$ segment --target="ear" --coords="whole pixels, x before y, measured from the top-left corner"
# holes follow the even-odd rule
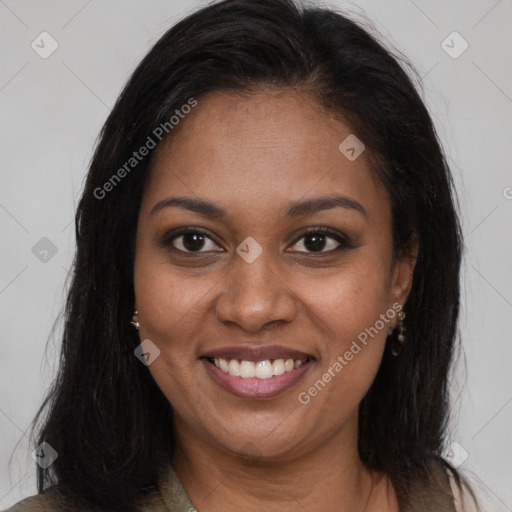
[[[407,243],[402,249],[396,258],[393,268],[391,282],[391,292],[390,296],[393,304],[398,302],[403,307],[406,302],[412,286],[414,269],[417,259],[419,246],[419,242],[416,235],[412,235]]]

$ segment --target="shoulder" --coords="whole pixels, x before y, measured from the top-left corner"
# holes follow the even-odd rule
[[[31,496],[24,499],[15,504],[10,508],[9,508],[4,512],[69,512],[70,509],[69,502],[66,502],[60,493],[59,484],[55,484],[45,489],[44,493]],[[75,512],[81,511],[85,512],[85,510],[81,508],[72,507]]]
[[[45,494],[38,494],[21,500],[10,508],[5,511],[8,512],[57,512],[61,509],[57,500],[52,496]]]
[[[45,494],[38,494],[25,498],[6,510],[4,512],[71,512],[91,512],[92,509],[85,507],[70,506],[68,501],[64,500],[58,489],[58,484],[45,490]],[[175,501],[166,502],[160,491],[154,490],[145,496],[137,505],[137,509],[141,512],[168,512],[171,510],[194,510],[191,505],[184,509],[181,506],[181,502]],[[177,499],[177,496],[171,496],[172,500]],[[93,511],[98,512],[97,507]],[[171,508],[167,506],[169,503]],[[177,508],[179,504],[180,508]]]
[[[452,475],[448,473],[451,488],[453,495],[453,499],[456,512],[478,512],[479,509],[470,491],[467,486],[463,482],[459,488],[459,486]]]

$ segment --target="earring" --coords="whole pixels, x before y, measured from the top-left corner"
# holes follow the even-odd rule
[[[398,334],[396,340],[393,340],[392,344],[391,349],[393,356],[397,356],[402,352],[403,346],[406,342],[406,338],[404,334],[406,331],[406,329],[403,322],[406,316],[404,311],[402,310],[398,312],[398,319],[399,323],[398,328]]]
[[[138,330],[139,330],[138,313],[138,312],[139,311],[135,310],[132,317],[132,321],[130,323]]]

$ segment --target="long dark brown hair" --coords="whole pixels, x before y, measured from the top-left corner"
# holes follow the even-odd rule
[[[105,194],[98,192],[163,123],[168,123],[178,108],[212,90],[248,91],[263,87],[304,89],[332,112],[339,113],[368,148],[373,171],[389,192],[395,255],[406,249],[413,235],[420,243],[410,296],[406,304],[407,343],[398,358],[387,347],[376,379],[360,405],[359,454],[366,467],[389,475],[404,508],[419,481],[435,490],[432,467],[440,466],[459,476],[442,458],[449,409],[448,376],[456,345],[462,241],[451,175],[430,117],[411,77],[411,68],[359,24],[332,9],[300,7],[291,0],[226,0],[204,7],[176,24],[158,40],[130,78],[103,127],[76,214],[76,253],[66,309],[59,373],[37,416],[37,444],[46,441],[60,454],[48,469],[38,468],[38,492],[57,482],[63,495],[87,506],[126,511],[134,510],[137,501],[155,486],[159,475],[169,464],[175,447],[172,407],[133,351],[141,341],[129,323],[134,302],[133,270],[136,226],[141,199],[149,176],[151,157],[143,159]]]

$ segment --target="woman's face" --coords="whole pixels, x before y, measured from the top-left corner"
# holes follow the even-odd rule
[[[371,174],[364,150],[355,160],[362,147],[351,137],[338,149],[351,132],[350,128],[329,114],[303,92],[264,90],[244,97],[230,92],[215,92],[202,97],[155,156],[152,175],[141,205],[137,235],[135,271],[135,293],[142,341],[148,339],[161,351],[148,369],[174,409],[178,438],[199,438],[206,446],[228,453],[260,455],[281,460],[315,449],[333,436],[356,432],[358,406],[371,384],[379,366],[389,328],[397,325],[396,308],[405,302],[412,277],[412,259],[392,260],[391,213],[386,190]]]

